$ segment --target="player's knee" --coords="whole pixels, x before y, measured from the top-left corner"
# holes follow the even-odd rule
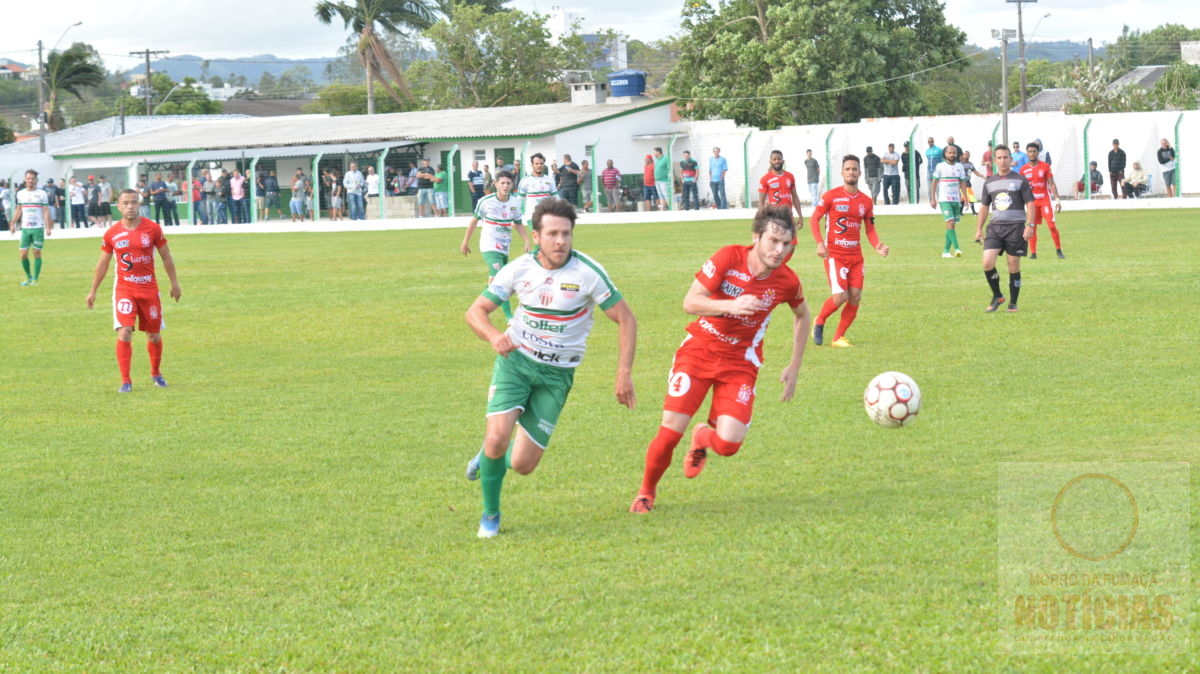
[[[161,343],[162,340],[161,333],[147,333],[147,338],[150,343],[154,343],[156,344]]]
[[[512,462],[512,469],[520,475],[530,475],[536,468],[539,462],[535,459],[520,459],[514,458]]]

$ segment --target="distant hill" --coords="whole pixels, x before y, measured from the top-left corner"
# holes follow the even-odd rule
[[[1088,49],[1086,42],[1061,41],[1050,42],[1046,41],[1027,42],[1026,41],[1026,59],[1031,60],[1045,60],[1053,62],[1072,60],[1078,58],[1082,61],[1087,61]],[[998,57],[1000,52],[999,45],[990,45],[986,48],[975,45],[968,45],[964,50],[969,53],[982,49],[991,53]],[[1011,61],[1018,57],[1018,43],[1014,40],[1009,43],[1008,50],[1008,56]],[[1104,57],[1105,48],[1095,43],[1093,50],[1094,58],[1098,61]]]
[[[264,72],[269,72],[276,78],[292,67],[301,66],[307,68],[313,81],[319,85],[326,84],[325,65],[337,59],[331,57],[302,59],[282,59],[270,54],[266,54],[232,59],[208,59],[207,79],[217,75],[226,81],[234,74],[244,76],[251,85],[256,84]],[[187,76],[198,80],[202,79],[202,66],[205,59],[199,56],[189,55],[181,55],[151,61],[152,72],[166,72],[174,81],[181,81]],[[127,75],[142,74],[145,69],[144,64],[125,71]]]

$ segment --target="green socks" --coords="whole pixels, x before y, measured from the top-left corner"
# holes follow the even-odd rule
[[[498,515],[500,511],[500,495],[505,474],[507,469],[505,458],[496,459],[488,458],[485,453],[480,459],[480,479],[483,498],[483,513],[487,515]]]
[[[951,252],[951,230],[947,229],[944,236],[944,246],[943,253],[947,254]]]
[[[27,278],[28,279],[32,278],[31,272],[30,263],[28,258],[21,258],[21,264]]]
[[[42,266],[42,258],[38,257],[34,259],[33,274],[33,279],[36,280],[40,277],[40,273]]]
[[[956,250],[960,249],[956,230],[952,229],[948,231],[950,242],[952,246],[950,250]]]

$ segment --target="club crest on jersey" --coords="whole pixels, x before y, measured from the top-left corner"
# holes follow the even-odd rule
[[[705,262],[702,267],[702,271],[707,277],[712,278],[715,273],[715,265],[711,259]]]
[[[574,298],[580,289],[580,285],[573,283],[560,283],[560,289],[565,297],[569,299]]]
[[[146,247],[150,246],[151,242],[150,237],[146,234],[141,234],[141,246]]]
[[[739,389],[736,398],[737,402],[744,404],[748,404],[752,399],[754,395],[754,389],[750,385],[742,384]]]
[[[860,217],[864,215],[865,215],[865,206],[864,206],[860,204],[858,207],[858,213]]]
[[[762,293],[760,297],[761,302],[764,308],[769,308],[774,306],[777,296],[775,288],[769,288]]]
[[[159,316],[159,312],[158,307],[154,306],[150,306],[149,313],[151,319],[157,319]]]

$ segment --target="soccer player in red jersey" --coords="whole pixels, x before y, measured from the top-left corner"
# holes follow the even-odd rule
[[[812,234],[817,243],[817,255],[824,259],[832,294],[824,303],[813,328],[814,344],[822,345],[824,324],[830,315],[845,304],[832,345],[836,347],[849,347],[853,345],[845,338],[845,333],[855,319],[861,299],[864,276],[864,261],[860,245],[862,229],[866,230],[867,238],[879,255],[886,257],[890,249],[880,241],[874,226],[873,199],[858,190],[857,184],[861,173],[859,158],[853,154],[843,155],[841,172],[844,184],[825,193],[811,216]],[[828,215],[826,237],[822,240],[821,219]]]
[[[1034,196],[1034,218],[1031,223],[1035,225],[1046,222],[1054,242],[1058,259],[1066,259],[1062,250],[1060,235],[1056,227],[1055,214],[1061,211],[1061,201],[1053,176],[1050,164],[1039,160],[1040,144],[1031,141],[1026,148],[1028,162],[1020,167],[1019,171],[1031,185]],[[1037,235],[1035,230],[1029,241],[1030,259],[1037,259]],[[1053,206],[1050,200],[1053,195]]]
[[[119,393],[132,391],[130,372],[132,353],[131,343],[135,320],[140,330],[147,333],[152,382],[158,387],[167,387],[166,381],[159,370],[163,348],[161,330],[165,326],[154,267],[154,249],[158,250],[171,284],[170,296],[178,302],[182,295],[173,259],[159,224],[139,215],[139,193],[126,188],[119,195],[118,206],[123,218],[105,232],[91,290],[86,299],[87,308],[92,310],[98,287],[106,275],[115,252],[118,258],[118,267],[114,280],[113,303],[114,328],[117,332],[116,353],[122,381]]]
[[[699,317],[687,326],[687,336],[676,352],[671,369],[661,424],[647,451],[643,482],[629,512],[646,514],[653,508],[658,482],[671,463],[673,450],[712,388],[712,403],[705,422],[693,427],[691,445],[684,462],[684,477],[694,478],[703,470],[709,447],[722,456],[733,456],[740,448],[751,420],[756,391],[756,382],[763,356],[762,342],[773,308],[785,302],[794,314],[792,357],[780,376],[783,402],[793,397],[811,318],[799,278],[783,261],[793,247],[795,227],[790,208],[782,206],[762,206],[753,220],[751,246],[725,246],[709,258],[697,273],[683,303],[684,311]]]
[[[770,170],[761,178],[759,191],[760,199],[760,205],[780,205],[795,209],[797,222],[802,222],[803,217],[796,187],[796,181],[793,174],[784,170],[784,159],[781,151],[773,150],[770,154]]]

